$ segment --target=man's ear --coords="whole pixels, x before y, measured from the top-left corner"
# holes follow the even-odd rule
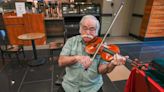
[[[81,28],[79,28],[79,32],[81,35],[82,31],[81,33]]]

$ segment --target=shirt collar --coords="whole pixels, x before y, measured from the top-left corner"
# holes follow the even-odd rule
[[[82,44],[86,44],[85,43],[82,38],[80,34],[79,37],[78,41],[82,43]]]

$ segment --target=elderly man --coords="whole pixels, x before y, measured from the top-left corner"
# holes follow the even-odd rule
[[[97,54],[94,60],[93,59],[92,61],[88,54],[84,51],[86,44],[87,43],[93,39],[94,37],[98,36],[98,32],[100,27],[100,24],[96,17],[95,17],[91,15],[87,15],[83,17],[80,22],[80,29],[79,31],[81,35],[78,35],[68,39],[61,52],[60,55],[58,62],[59,66],[64,66],[66,70],[66,73],[64,77],[63,78],[62,87],[57,91],[60,92],[103,92],[102,89],[103,82],[102,75],[110,72],[114,69],[114,67],[118,65],[125,64],[125,58],[115,54],[113,60],[109,63],[108,63],[101,59],[102,58],[98,55]]]

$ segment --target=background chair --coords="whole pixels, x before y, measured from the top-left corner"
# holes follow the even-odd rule
[[[53,57],[54,55],[54,51],[61,49],[62,49],[62,48],[67,40],[69,38],[76,35],[79,35],[79,29],[76,25],[74,29],[74,26],[70,25],[65,25],[64,29],[65,27],[64,31],[63,36],[64,34],[64,42],[62,43],[54,41],[50,42],[49,44],[50,56],[49,60],[51,61],[55,61],[56,60],[57,62],[58,58],[59,57],[55,58]],[[55,82],[55,85],[61,86],[62,80],[63,82],[63,77],[65,73],[65,69],[61,69],[60,72],[61,73],[56,75],[57,78]]]
[[[11,55],[14,54],[15,54],[18,61],[18,63],[20,63],[19,56],[17,56],[21,53],[23,53],[24,59],[25,57],[25,55],[23,45],[14,45],[8,44],[10,43],[6,40],[7,36],[6,38],[6,34],[5,30],[0,30],[0,38],[1,42],[0,47],[1,57],[4,65],[5,63],[5,57],[4,59],[5,55],[8,55],[11,59]]]
[[[64,43],[53,41],[49,43],[50,57],[49,59],[52,61],[54,60],[53,55],[54,57],[54,51],[57,50],[61,49],[63,47]]]

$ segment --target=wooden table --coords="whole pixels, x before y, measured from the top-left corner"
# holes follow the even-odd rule
[[[35,44],[35,40],[38,39],[42,38],[46,35],[43,33],[28,33],[24,34],[20,35],[19,34],[18,39],[23,40],[31,40],[33,51],[34,56],[34,60],[33,60],[30,62],[27,63],[31,66],[35,66],[40,65],[45,63],[45,59],[42,59],[37,57],[37,53]]]

